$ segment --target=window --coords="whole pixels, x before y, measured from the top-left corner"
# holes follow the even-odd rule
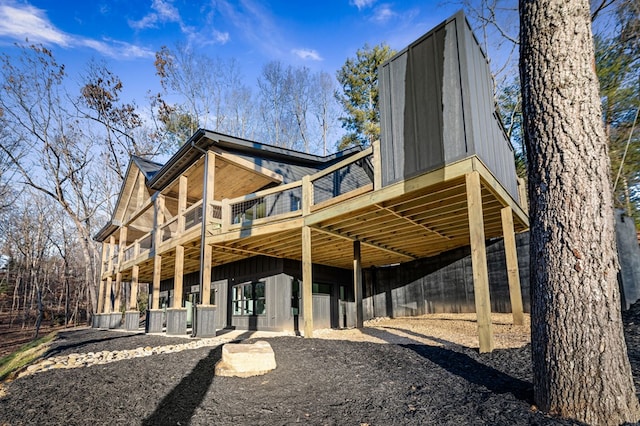
[[[254,282],[237,285],[232,288],[232,297],[233,315],[263,315],[266,313],[265,282]]]

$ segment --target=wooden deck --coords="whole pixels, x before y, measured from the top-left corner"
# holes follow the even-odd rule
[[[313,263],[351,269],[353,265],[352,252],[353,241],[361,241],[362,267],[389,265],[432,256],[451,249],[470,244],[466,175],[477,171],[480,178],[485,238],[489,239],[503,235],[501,211],[505,206],[513,210],[515,233],[528,229],[528,217],[518,202],[507,193],[477,157],[472,157],[447,166],[377,190],[372,183],[315,204],[312,199],[314,182],[348,165],[373,156],[371,148],[307,179],[231,199],[213,200],[206,224],[206,242],[212,249],[212,266],[220,265],[256,255],[261,255],[302,260],[302,227],[308,225],[311,229]],[[153,275],[154,255],[162,255],[161,279],[170,278],[174,275],[176,246],[184,246],[184,274],[200,270],[201,222],[192,220],[202,208],[201,200],[158,227],[158,236],[152,230],[124,248],[119,262],[120,253],[114,253],[110,268],[106,268],[103,279],[121,272],[123,281],[130,280],[133,265],[139,265],[139,281],[152,281]],[[240,204],[277,196],[297,188],[301,191],[302,197],[299,208],[247,220],[233,219],[232,211]],[[146,205],[132,218],[138,217],[152,209],[153,205]],[[178,222],[182,222],[185,229],[178,232]]]

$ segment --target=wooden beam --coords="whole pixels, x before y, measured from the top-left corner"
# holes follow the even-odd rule
[[[104,295],[104,308],[103,313],[111,313],[112,303],[111,305],[112,284],[113,262],[113,258],[115,250],[115,236],[111,234],[109,241],[109,254],[107,270],[108,268],[108,275]]]
[[[504,240],[504,244],[508,281],[512,311],[514,325],[523,325],[523,306],[520,283],[516,244],[514,230],[512,211],[511,207],[504,207],[501,211]]]
[[[363,297],[362,292],[362,271],[361,248],[361,243],[357,240],[353,242],[353,247],[354,257],[353,261],[354,283],[354,290],[356,309],[356,328],[363,328],[363,310],[362,301]]]
[[[203,251],[202,273],[201,300],[201,304],[206,305],[210,305],[211,283],[212,254],[212,247],[205,243]]]
[[[151,309],[160,309],[159,302],[160,285],[162,268],[161,267],[162,261],[162,257],[156,254],[154,257],[153,266],[152,291],[152,302]]]
[[[429,232],[435,234],[440,237],[446,239],[450,239],[450,237],[444,235],[439,232],[432,229],[425,225],[414,220],[409,217],[397,212],[392,209],[384,207],[379,204],[375,204],[375,206],[388,212],[397,217],[407,221],[414,225],[418,226],[425,229]]]
[[[184,246],[178,245],[175,249],[175,258],[174,281],[174,291],[173,308],[182,308],[183,283],[184,263]]]
[[[129,310],[138,310],[137,302],[139,285],[138,278],[139,280],[139,266],[135,264],[132,268],[130,296],[129,305]]]
[[[122,273],[117,271],[116,275],[115,286],[115,291],[114,306],[113,311],[116,312],[120,312],[121,308],[122,300],[121,293],[122,295]]]
[[[384,246],[373,242],[366,241],[360,240],[361,244],[390,253],[390,254],[397,255],[407,258],[415,261],[416,257],[410,254],[397,250],[390,248]],[[313,227],[314,230],[339,238],[344,239],[351,241],[356,241],[357,239],[353,237],[349,236],[342,235],[341,233],[328,229]]]
[[[184,213],[187,208],[187,200],[188,180],[186,176],[182,175],[179,178],[179,187],[178,210],[178,224],[177,231],[178,235],[183,233],[185,228],[185,220]]]
[[[507,192],[505,188],[501,185],[482,161],[476,156],[472,157],[472,160],[474,170],[479,172],[482,178],[486,184],[486,188],[501,202],[503,206],[511,206],[514,214],[518,220],[528,228],[529,226],[529,219],[527,214],[521,206],[516,202],[511,194]]]
[[[312,267],[312,247],[311,228],[305,225],[302,229],[302,293],[303,305],[304,327],[304,337],[309,338],[313,337],[313,317],[312,288],[313,284]]]
[[[106,284],[105,280],[101,279],[100,283],[99,290],[97,305],[97,313],[103,313],[104,305],[104,296]],[[103,240],[102,247],[102,255],[101,270],[100,277],[102,277],[105,272],[105,265],[107,262],[107,258],[109,250],[109,245]]]
[[[382,188],[382,162],[381,153],[380,140],[375,140],[372,145],[373,149],[373,162],[372,160],[373,168],[374,180],[373,184],[374,190],[378,190]]]
[[[202,221],[200,244],[200,303],[203,305],[210,305],[211,272],[212,262],[212,247],[206,243],[207,239],[206,225],[209,217],[209,206],[210,202],[214,201],[215,187],[215,168],[216,154],[210,150],[205,155],[204,167],[203,186]]]
[[[466,184],[468,205],[469,227],[474,289],[475,302],[479,337],[479,349],[481,353],[493,351],[493,338],[491,318],[491,310],[486,253],[480,179],[479,173],[475,171],[466,175]]]
[[[313,187],[309,175],[305,175],[302,179],[302,187],[301,191],[302,203],[302,216],[307,215],[311,212],[311,208],[314,202],[313,197],[314,199]]]
[[[517,177],[518,186],[519,204],[525,212],[528,212],[528,207],[527,186],[525,181],[523,178]]]
[[[283,183],[283,176],[280,174],[258,165],[241,157],[212,147],[209,149],[219,157],[223,159],[227,162],[244,169],[262,175],[274,182]]]
[[[472,159],[467,159],[451,164],[437,170],[420,175],[405,181],[398,182],[371,193],[364,194],[344,202],[308,215],[305,218],[305,224],[310,226],[341,215],[348,214],[357,215],[359,210],[367,208],[374,204],[379,204],[403,195],[446,181],[460,177],[473,170],[473,164]]]

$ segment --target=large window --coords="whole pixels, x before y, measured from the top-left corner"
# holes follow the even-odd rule
[[[232,288],[232,293],[233,315],[263,315],[266,313],[265,294],[265,282],[254,282],[237,285]]]

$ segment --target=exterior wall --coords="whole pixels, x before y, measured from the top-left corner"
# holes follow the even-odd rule
[[[493,84],[487,59],[462,13],[458,13],[413,43],[381,66],[380,81],[382,177],[384,186],[477,154],[511,195],[517,201],[517,182],[513,157],[513,150],[500,124],[493,96]]]
[[[298,305],[298,316],[293,308],[294,303],[293,285],[296,281],[301,287],[301,263],[294,260],[257,256],[248,259],[212,268],[212,288],[216,295],[216,328],[224,328],[230,326],[238,329],[255,330],[278,330],[299,331],[302,327],[304,315],[300,299]],[[353,303],[352,272],[345,270],[318,265],[313,265],[314,283],[327,284],[331,286],[331,292],[327,294],[313,294],[314,328],[340,327],[339,310],[340,285],[346,298]],[[233,315],[232,298],[232,288],[236,285],[260,281],[265,283],[266,310],[264,315],[243,316]],[[348,321],[353,321],[349,316]]]
[[[422,259],[389,268],[369,268],[364,271],[364,299],[363,304],[364,318],[409,316],[430,313],[452,313],[475,312],[472,266],[469,247],[462,247],[431,258]],[[511,312],[503,241],[499,240],[487,244],[487,256],[492,312]],[[528,232],[516,235],[519,266],[524,308],[527,313],[530,309],[529,292]]]

